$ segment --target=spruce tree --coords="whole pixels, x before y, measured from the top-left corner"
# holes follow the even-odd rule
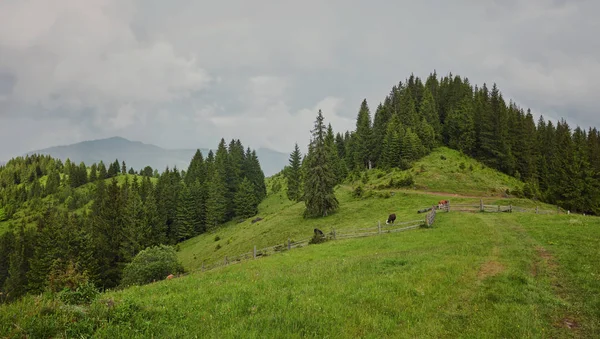
[[[372,151],[373,165],[376,167],[380,167],[382,158],[383,147],[384,139],[386,135],[388,122],[390,121],[392,115],[391,108],[389,105],[390,100],[386,97],[386,105],[379,104],[379,105],[375,113],[373,125],[373,140]]]
[[[244,177],[242,181],[239,186],[234,199],[235,203],[235,211],[236,217],[244,219],[254,216],[258,213],[258,202],[255,196],[255,189],[250,181],[247,177]]]
[[[321,110],[319,110],[312,134],[312,139],[309,145],[309,151],[306,158],[307,165],[304,186],[304,197],[306,208],[304,215],[308,217],[315,216],[325,216],[334,211],[340,206],[334,192],[335,180],[335,174],[334,170],[331,166],[331,156],[325,142],[326,133],[326,128],[323,122],[323,116]]]
[[[336,180],[336,184],[341,183],[345,177],[344,174],[343,164],[340,158],[339,158],[337,149],[335,143],[335,139],[332,127],[329,123],[325,140],[326,146],[331,157],[331,166],[334,171]]]
[[[297,143],[295,143],[294,151],[290,155],[289,162],[289,166],[286,172],[287,188],[287,197],[292,201],[299,201],[301,196],[300,188],[301,172],[301,153]]]
[[[444,133],[448,146],[454,149],[456,149],[466,154],[471,155],[475,146],[475,127],[473,119],[473,112],[472,101],[468,98],[464,98],[457,107],[451,110],[448,114],[444,127]]]
[[[429,124],[433,129],[435,133],[435,139],[436,143],[441,142],[442,130],[442,126],[440,122],[439,116],[436,103],[430,89],[427,87],[425,87],[422,101],[420,107],[419,111],[421,116],[424,117]]]
[[[89,182],[95,182],[98,178],[97,169],[97,165],[95,162],[91,167],[90,169]]]
[[[356,130],[354,142],[354,158],[355,164],[354,168],[361,170],[369,168],[371,164],[370,159],[372,143],[372,134],[371,117],[368,105],[365,98],[362,103],[357,117],[356,126]]]

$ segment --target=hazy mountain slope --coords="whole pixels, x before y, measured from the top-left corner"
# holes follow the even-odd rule
[[[172,169],[175,165],[180,169],[187,169],[188,165],[196,150],[192,149],[165,149],[157,146],[136,141],[132,141],[119,137],[87,141],[69,145],[52,147],[27,153],[48,154],[64,161],[68,158],[75,163],[84,162],[88,165],[95,162],[104,161],[106,165],[116,160],[125,161],[128,168],[133,167],[136,171],[148,165],[161,171],[168,166]],[[269,176],[278,172],[287,164],[288,155],[271,149],[257,148],[256,152],[265,175]],[[199,148],[206,158],[209,148]]]

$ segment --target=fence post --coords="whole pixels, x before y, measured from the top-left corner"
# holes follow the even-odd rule
[[[288,250],[292,249],[291,248],[291,243],[289,237],[288,239]]]
[[[509,208],[510,213],[512,213],[512,203],[511,205],[510,203]]]
[[[447,212],[450,212],[450,203],[448,200],[447,205]]]
[[[539,206],[536,206],[536,214],[540,213],[539,212]]]
[[[334,227],[333,229],[333,233],[334,241],[336,238],[336,232]]]
[[[480,199],[480,211],[483,212],[484,212],[484,208],[483,201],[484,200]]]
[[[381,224],[379,220],[378,223],[378,233],[381,234]]]
[[[560,208],[561,207],[557,206],[557,214],[560,214]]]
[[[256,249],[256,245],[254,245],[253,256],[254,259],[256,259],[256,253],[257,255]]]
[[[228,263],[228,260],[226,255],[225,257],[225,265],[229,264]]]

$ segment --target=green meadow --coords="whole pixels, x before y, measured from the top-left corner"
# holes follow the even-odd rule
[[[90,305],[67,305],[50,294],[29,296],[18,302],[0,307],[0,337],[195,338],[333,338],[592,338],[600,336],[600,218],[570,214],[537,215],[532,213],[488,213],[438,212],[433,227],[361,238],[329,241],[201,272],[202,262],[211,263],[252,250],[310,237],[315,227],[327,232],[334,228],[340,232],[384,224],[389,213],[397,213],[397,222],[425,219],[417,211],[447,198],[453,204],[478,204],[481,198],[485,203],[554,209],[555,207],[506,195],[520,184],[495,172],[488,175],[474,160],[473,173],[463,175],[462,155],[442,148],[430,156],[432,160],[422,172],[419,163],[411,170],[386,174],[371,170],[367,183],[356,181],[339,186],[336,191],[341,209],[326,218],[306,219],[302,218],[303,204],[290,202],[285,196],[285,184],[279,175],[268,179],[269,195],[259,206],[260,222],[233,222],[180,244],[178,255],[188,274],[174,279],[102,293]],[[414,186],[393,189],[382,187],[394,175],[400,178],[412,171]],[[359,185],[364,187],[363,197],[356,197],[352,194]]]

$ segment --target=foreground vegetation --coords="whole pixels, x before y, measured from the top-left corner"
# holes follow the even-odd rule
[[[0,315],[0,334],[7,337],[34,336],[69,336],[94,334],[98,337],[188,337],[192,336],[225,337],[327,337],[416,337],[592,337],[600,335],[600,268],[595,264],[600,258],[600,252],[595,244],[600,236],[600,222],[597,218],[576,216],[543,216],[516,214],[476,214],[452,212],[439,214],[434,228],[351,240],[341,240],[314,245],[253,261],[117,292],[103,294],[89,306],[68,306],[48,296],[30,297],[13,305],[5,306]]]

